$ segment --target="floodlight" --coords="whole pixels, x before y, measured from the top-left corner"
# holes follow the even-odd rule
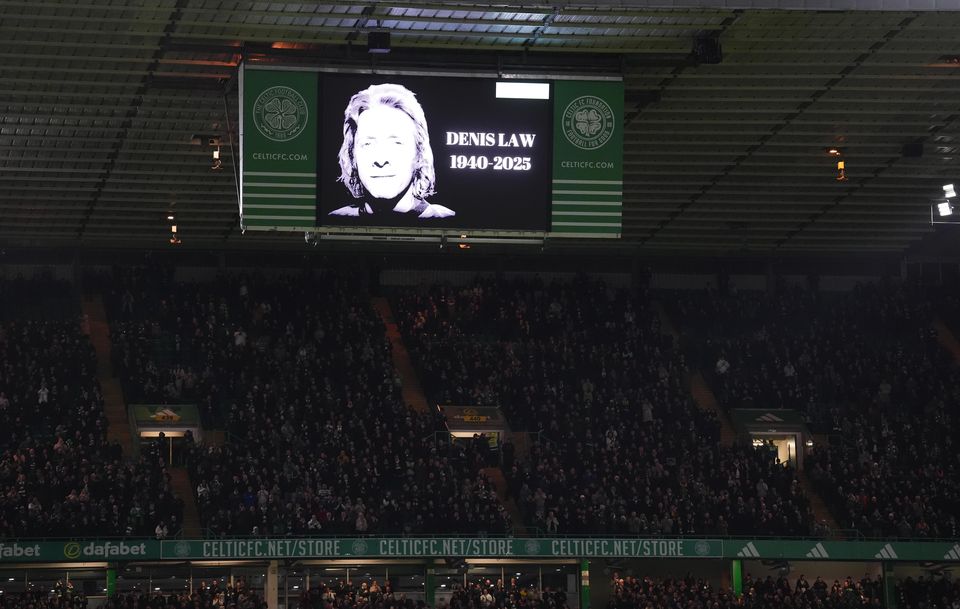
[[[938,203],[937,208],[940,217],[950,216],[953,212],[952,207],[949,201]]]

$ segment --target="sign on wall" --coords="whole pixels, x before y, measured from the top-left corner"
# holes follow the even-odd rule
[[[430,538],[331,537],[327,538],[289,538],[285,539],[251,538],[193,540],[80,540],[58,541],[0,540],[0,563],[77,561],[88,562],[153,560],[266,559],[295,558],[471,558],[647,558],[652,559],[685,558],[867,561],[960,562],[960,540],[937,542],[786,540],[770,539],[675,539],[569,538]]]

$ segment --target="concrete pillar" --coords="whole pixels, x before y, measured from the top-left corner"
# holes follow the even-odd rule
[[[427,565],[425,573],[424,586],[425,602],[428,607],[433,607],[435,603],[435,569],[433,565]]]
[[[580,564],[580,609],[590,609],[590,581],[589,568],[590,564],[588,560],[582,560]]]
[[[888,609],[897,609],[897,597],[895,593],[895,583],[893,569],[893,564],[889,562],[882,563],[883,577],[883,584],[884,606]]]
[[[269,562],[267,570],[266,579],[264,585],[264,594],[268,609],[278,609],[278,581],[279,565],[277,560],[273,560]]]
[[[731,560],[731,586],[735,596],[739,597],[742,596],[743,591],[742,566],[742,561],[738,560]]]

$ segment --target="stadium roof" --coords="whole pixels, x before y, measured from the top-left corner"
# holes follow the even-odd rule
[[[930,207],[944,184],[960,177],[960,16],[955,3],[938,0],[802,0],[615,2],[536,4],[517,2],[257,2],[214,0],[0,0],[0,111],[0,243],[23,245],[104,244],[160,247],[169,237],[168,213],[173,211],[185,242],[212,247],[303,245],[302,235],[240,233],[233,173],[210,171],[210,148],[190,143],[195,134],[220,134],[225,166],[230,167],[229,133],[236,133],[238,64],[242,61],[367,66],[374,60],[398,65],[607,70],[625,74],[626,94],[624,237],[647,251],[743,252],[902,251],[931,233]],[[692,40],[704,35],[720,39],[723,61],[713,66],[691,59]],[[394,51],[387,60],[366,55],[366,34],[375,28],[391,31]],[[837,181],[836,159],[825,152],[831,146],[842,150],[848,180]],[[922,146],[922,156],[905,155],[904,145]],[[849,11],[877,6],[895,10]]]

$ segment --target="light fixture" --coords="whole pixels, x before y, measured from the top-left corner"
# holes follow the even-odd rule
[[[836,180],[841,182],[843,181],[847,181],[848,179],[845,172],[845,161],[841,160],[837,162],[837,168],[838,174]]]
[[[213,151],[213,159],[215,160],[219,160],[220,158],[220,148],[218,145]]]
[[[950,198],[954,198],[957,196],[954,188],[954,184],[949,184],[943,185],[944,196],[949,199]]]
[[[942,217],[949,216],[953,214],[953,210],[952,206],[949,201],[945,201],[937,204],[937,208],[939,216]]]
[[[838,157],[842,155],[842,150],[836,147],[829,147],[825,149],[826,153],[831,156]]]
[[[175,219],[174,215],[170,214],[168,215],[167,216],[167,220],[169,220],[171,221]]]
[[[814,443],[815,442],[811,439],[807,439],[804,444],[808,447],[813,447]]]

